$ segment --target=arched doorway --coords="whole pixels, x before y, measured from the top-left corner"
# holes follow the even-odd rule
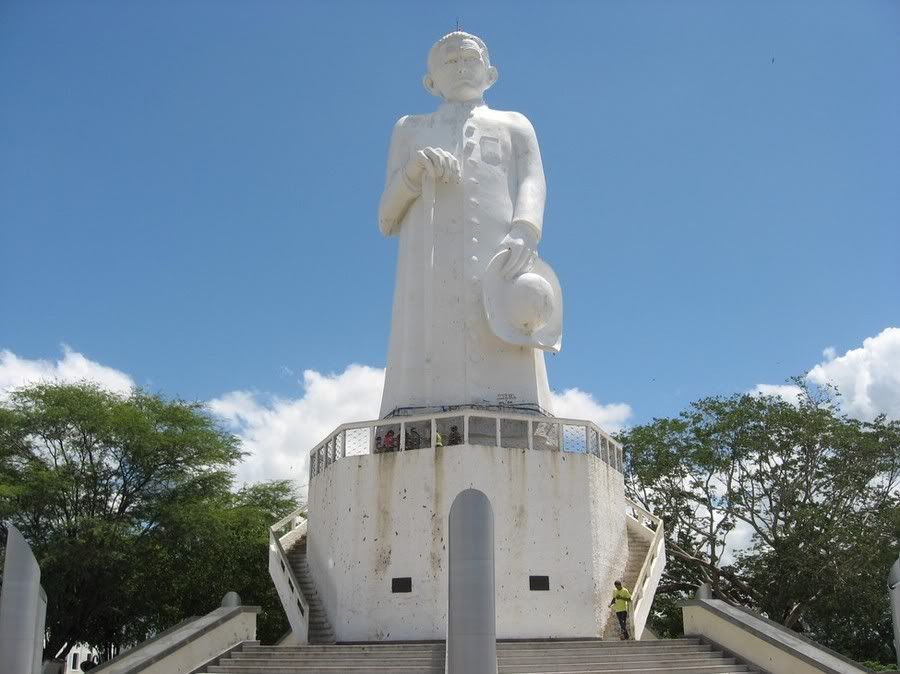
[[[494,527],[492,507],[486,495],[479,490],[468,489],[459,493],[454,500],[449,513],[449,576],[448,599],[447,660],[447,674],[497,674],[496,645],[494,543]]]

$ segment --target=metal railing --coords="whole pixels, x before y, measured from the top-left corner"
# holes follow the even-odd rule
[[[594,455],[619,472],[623,472],[622,445],[592,422],[476,408],[464,408],[437,413],[403,416],[343,424],[310,451],[309,476],[311,480],[335,462],[345,457],[468,444],[503,448],[568,452]]]
[[[308,642],[309,605],[296,578],[285,550],[307,533],[307,523],[303,508],[299,508],[269,528],[269,571],[290,624],[293,643],[301,644]]]
[[[665,546],[663,520],[659,518],[629,499],[626,499],[626,525],[650,543],[648,552],[635,581],[631,594],[631,609],[629,613],[629,630],[634,640],[639,640],[643,632],[652,605],[652,601],[665,563]]]

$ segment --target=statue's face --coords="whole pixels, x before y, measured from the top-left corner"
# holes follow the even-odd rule
[[[457,102],[467,101],[481,97],[485,90],[490,87],[496,77],[496,71],[487,64],[477,43],[469,39],[454,39],[444,43],[434,56],[430,65],[430,75],[435,89],[445,100]]]

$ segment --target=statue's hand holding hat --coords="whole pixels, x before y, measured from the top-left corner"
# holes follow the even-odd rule
[[[490,262],[483,278],[483,299],[489,325],[497,337],[512,344],[537,348],[557,353],[561,346],[562,318],[562,295],[558,280],[551,267],[539,258],[535,259],[531,270],[519,274],[508,280],[503,276],[503,267],[508,251],[500,251]]]

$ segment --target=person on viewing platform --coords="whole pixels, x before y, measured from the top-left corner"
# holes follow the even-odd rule
[[[442,434],[438,431],[437,431],[435,436],[436,442],[435,446],[438,447],[443,447],[443,438]]]
[[[627,640],[630,638],[627,626],[628,605],[631,601],[631,596],[629,591],[625,588],[620,580],[616,580],[614,584],[616,588],[609,606],[615,605],[614,609],[620,625],[621,633],[621,640]]]
[[[455,445],[462,444],[462,437],[459,431],[457,426],[454,425],[450,427],[449,440],[449,445]]]
[[[383,444],[383,450],[387,452],[396,451],[396,444],[395,435],[393,430],[388,430],[384,437]]]

